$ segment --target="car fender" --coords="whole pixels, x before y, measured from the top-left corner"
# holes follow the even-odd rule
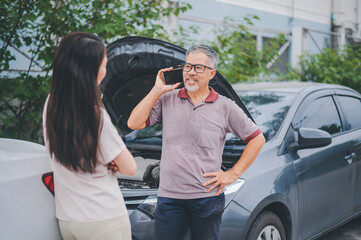
[[[289,204],[292,204],[287,197],[279,193],[275,193],[268,196],[259,203],[251,212],[247,222],[244,228],[242,234],[244,240],[251,226],[251,225],[255,219],[262,211],[266,210],[274,212],[281,220],[285,228],[287,239],[296,239],[295,237],[297,232],[296,215],[297,213],[290,211],[294,208]]]
[[[294,231],[297,231],[295,221],[298,215],[298,189],[294,166],[292,161],[287,154],[279,156],[277,154],[277,147],[271,147],[266,143],[262,151],[248,170],[241,176],[245,181],[245,183],[232,200],[251,213],[246,225],[245,234],[246,234],[255,217],[263,210],[267,209],[272,211],[277,214],[277,210],[284,209],[288,211],[290,216],[289,222],[291,222],[292,236],[296,236]]]

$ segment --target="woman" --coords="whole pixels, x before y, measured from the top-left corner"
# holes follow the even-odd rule
[[[131,239],[130,222],[121,192],[115,175],[109,168],[119,170],[120,174],[134,175],[136,170],[136,164],[133,157],[124,144],[117,131],[112,124],[109,116],[102,106],[99,85],[106,73],[107,60],[105,47],[101,40],[94,34],[82,32],[74,32],[65,36],[60,43],[54,56],[52,82],[50,93],[46,101],[43,114],[43,125],[45,144],[49,151],[51,158],[51,164],[54,172],[56,213],[63,239]]]

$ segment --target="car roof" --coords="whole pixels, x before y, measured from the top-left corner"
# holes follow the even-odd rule
[[[233,84],[232,87],[233,87],[235,91],[239,92],[240,91],[275,91],[290,92],[297,93],[307,88],[314,87],[324,87],[337,86],[335,85],[325,84],[312,82],[290,81],[283,81],[281,82],[268,82],[246,83],[241,83]]]
[[[1,138],[0,139],[0,163],[2,162],[15,161],[22,161],[25,159],[35,158],[41,156],[46,155],[44,156],[48,157],[46,148],[42,145],[32,142],[17,139]]]
[[[268,82],[246,83],[238,83],[232,85],[233,89],[238,93],[248,91],[267,91],[293,93],[298,94],[302,92],[302,95],[306,95],[314,91],[327,89],[340,90],[345,90],[350,93],[355,94],[359,96],[360,94],[355,90],[349,87],[341,85],[336,84],[318,83],[312,82],[290,81],[283,81],[281,82]]]

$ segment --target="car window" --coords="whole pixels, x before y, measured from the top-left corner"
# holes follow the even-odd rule
[[[267,141],[273,138],[279,129],[294,99],[297,94],[289,92],[267,91],[239,91],[237,93],[243,102],[246,106],[256,123],[260,128]]]
[[[310,128],[323,130],[331,134],[331,135],[336,133],[341,132],[341,123],[338,112],[336,108],[335,104],[331,96],[326,96],[328,97],[323,97],[319,98],[308,104],[307,108],[306,108],[301,115],[300,120],[296,123],[295,128]]]
[[[338,96],[339,101],[342,109],[348,121],[350,129],[354,129],[359,128],[361,127],[361,99],[345,96]]]

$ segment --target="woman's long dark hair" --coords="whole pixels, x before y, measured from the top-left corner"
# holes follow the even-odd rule
[[[65,36],[61,41],[55,53],[53,61],[53,67],[52,82],[46,115],[47,139],[48,137],[50,155],[54,154],[57,161],[66,167],[75,171],[94,172],[97,160],[97,154],[99,134],[99,130],[101,119],[101,104],[100,89],[97,82],[98,71],[106,52],[105,47],[100,38],[93,34],[84,32],[74,32]]]

